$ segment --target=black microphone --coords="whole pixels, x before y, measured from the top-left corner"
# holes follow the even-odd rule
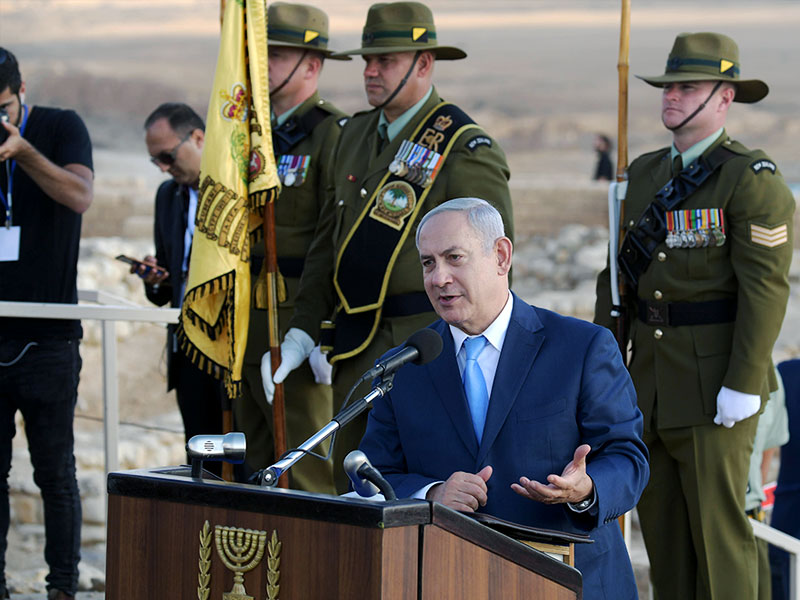
[[[402,349],[393,355],[381,361],[374,367],[362,375],[358,383],[378,377],[382,378],[381,382],[373,388],[369,394],[343,409],[332,418],[342,427],[351,421],[359,414],[364,411],[375,398],[382,396],[391,389],[392,383],[388,375],[392,375],[395,371],[408,362],[413,362],[417,364],[425,364],[437,358],[444,346],[441,337],[436,331],[429,329],[423,329],[416,332],[409,337]]]
[[[361,450],[353,450],[345,458],[343,464],[345,471],[353,485],[353,488],[360,496],[368,498],[373,496],[379,492],[382,493],[386,500],[396,500],[396,495],[390,484],[370,462],[366,455]]]
[[[409,362],[419,365],[428,363],[438,357],[443,347],[442,337],[432,329],[426,328],[417,331],[408,338],[403,348],[393,355],[382,360],[374,367],[370,369],[362,375],[361,381],[369,380],[390,374]]]

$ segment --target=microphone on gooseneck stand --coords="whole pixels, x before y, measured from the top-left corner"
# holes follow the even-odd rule
[[[387,501],[392,500],[396,500],[396,495],[390,484],[372,464],[363,452],[359,450],[353,450],[344,458],[343,465],[345,471],[353,485],[353,489],[361,496],[367,498],[371,497],[380,492]]]
[[[409,362],[419,365],[425,364],[435,359],[441,352],[443,346],[442,337],[435,331],[427,328],[419,330],[410,336],[402,348],[397,353],[382,360],[374,367],[365,372],[360,379],[363,381],[385,376],[395,372],[402,366]]]
[[[374,400],[383,396],[392,389],[394,372],[406,363],[413,362],[419,365],[433,361],[440,354],[443,344],[442,339],[436,331],[429,329],[424,329],[416,332],[410,336],[403,348],[391,356],[380,361],[378,365],[367,371],[351,389],[346,398],[345,404],[360,383],[368,379],[380,378],[368,394],[338,412],[328,424],[295,449],[288,452],[275,463],[259,472],[261,486],[270,487],[276,485],[278,478],[310,450],[340,429],[369,407]],[[394,497],[393,491],[389,493]]]
[[[402,366],[410,362],[420,365],[430,362],[437,358],[441,352],[443,345],[441,336],[435,331],[431,329],[421,329],[410,336],[402,348],[394,354],[379,361],[377,365],[364,373],[348,394],[348,398],[361,382],[381,378],[381,383],[378,387],[385,386],[387,391],[391,389],[393,375]],[[365,409],[374,398],[370,396],[372,393],[341,410],[332,418],[342,427],[348,423]]]

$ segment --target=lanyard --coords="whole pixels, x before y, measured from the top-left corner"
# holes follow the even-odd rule
[[[16,165],[16,161],[12,159],[10,165],[10,171],[7,166],[7,194],[2,193],[4,192],[0,188],[0,199],[5,209],[6,220],[5,224],[8,229],[12,226],[12,200],[13,178]],[[19,129],[20,137],[24,137],[25,128],[27,123],[28,113],[28,109],[27,105],[22,105],[23,113],[23,118]]]

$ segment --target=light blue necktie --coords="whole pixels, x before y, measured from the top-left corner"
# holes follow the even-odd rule
[[[483,336],[464,339],[463,345],[465,349],[466,361],[463,376],[463,382],[475,432],[478,441],[480,444],[485,424],[489,398],[486,383],[482,372],[478,364],[477,359],[487,343],[487,339]]]

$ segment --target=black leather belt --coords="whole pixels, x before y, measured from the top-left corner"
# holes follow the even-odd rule
[[[735,299],[726,299],[702,302],[681,302],[671,303],[647,301],[637,298],[639,320],[649,325],[657,325],[678,326],[712,324],[731,322],[735,320],[737,304]]]
[[[304,266],[304,258],[282,257],[278,257],[277,261],[279,270],[284,277],[295,278],[300,278],[302,274]],[[250,262],[250,273],[257,276],[261,270],[264,258],[259,256],[253,256]]]
[[[413,293],[402,294],[386,297],[383,304],[382,317],[396,317],[409,316],[426,312],[430,312],[434,310],[426,293],[424,292],[411,292]]]

